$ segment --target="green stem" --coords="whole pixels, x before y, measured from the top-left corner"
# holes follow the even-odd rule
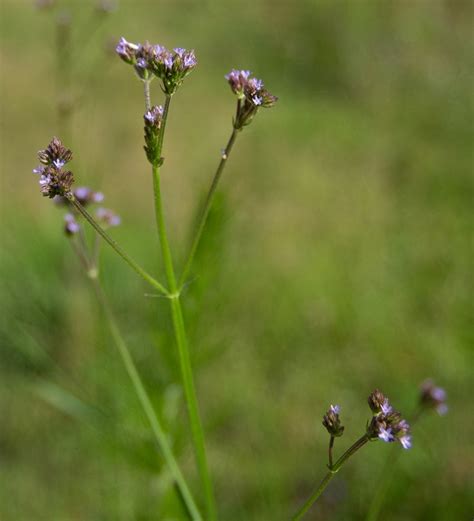
[[[208,521],[216,520],[216,510],[212,483],[209,471],[206,453],[203,429],[199,411],[185,327],[178,288],[165,223],[161,192],[160,173],[159,165],[154,164],[152,168],[156,224],[169,288],[170,305],[176,342],[177,343],[182,381],[191,428],[192,437],[198,471],[203,485]],[[167,95],[165,101],[162,121],[157,148],[159,157],[161,157],[165,129],[171,100],[171,96]]]
[[[144,92],[145,106],[145,110],[148,111],[151,109],[150,85],[151,80],[147,79],[146,80],[142,80],[144,85]]]
[[[335,438],[334,436],[330,436],[329,446],[328,450],[329,464],[329,468],[332,468],[333,466],[333,449]]]
[[[152,286],[163,294],[168,296],[168,291],[163,285],[150,275],[133,260],[105,231],[95,220],[79,202],[72,193],[67,195],[68,199],[80,213],[89,223],[102,237],[122,258],[137,273]]]
[[[185,263],[179,282],[180,289],[186,281],[192,266],[193,261],[206,223],[209,212],[213,202],[216,190],[229,156],[239,131],[238,129],[233,128],[233,130],[226,147],[223,153],[209,190],[199,222],[196,229],[189,254]]]
[[[314,503],[321,495],[329,483],[345,462],[356,452],[369,441],[369,437],[365,434],[355,442],[337,461],[330,469],[317,488],[300,509],[291,519],[291,521],[297,521],[301,519]]]
[[[178,487],[189,515],[193,521],[203,521],[200,514],[184,477],[173,454],[165,432],[155,412],[150,399],[137,370],[130,353],[117,325],[115,318],[100,284],[97,278],[92,278],[97,295],[107,317],[112,335],[118,349],[126,370],[142,407],[150,423],[152,429],[165,460]]]
[[[207,511],[207,517],[209,521],[216,519],[216,514],[213,489],[208,466],[202,425],[200,417],[188,345],[182,311],[170,249],[165,226],[160,185],[159,167],[153,165],[153,174],[156,220],[166,274],[170,291],[169,296],[175,336],[179,355],[181,374],[189,418],[198,471],[203,484]]]

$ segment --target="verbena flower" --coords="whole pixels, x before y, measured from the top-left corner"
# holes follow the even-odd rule
[[[65,222],[65,233],[70,236],[75,234],[79,232],[80,228],[80,224],[77,222],[76,217],[71,213],[69,213],[64,216]]]
[[[187,50],[183,48],[176,48],[171,51],[160,45],[152,45],[148,42],[141,44],[135,44],[127,41],[123,36],[116,48],[117,54],[127,63],[133,65],[139,77],[143,80],[147,80],[151,74],[159,78],[162,82],[163,90],[170,95],[174,94],[185,78],[196,66],[197,62],[194,50]]]
[[[422,407],[430,409],[435,409],[439,415],[445,415],[448,411],[448,407],[446,403],[446,399],[447,397],[446,392],[442,387],[437,387],[431,379],[427,379],[421,384],[420,389],[420,403]]]
[[[114,227],[120,225],[122,219],[110,209],[102,208],[98,208],[96,211],[97,220],[101,223],[104,228]]]
[[[234,122],[235,129],[241,129],[250,123],[260,107],[267,108],[272,107],[276,102],[278,98],[265,89],[262,80],[251,77],[250,71],[246,70],[238,70],[234,69],[225,76],[233,92],[238,98],[238,102],[237,113]]]
[[[32,171],[40,176],[39,182],[42,195],[52,198],[59,196],[65,196],[71,192],[71,187],[74,181],[74,177],[71,171],[64,170],[63,168],[72,158],[72,154],[71,150],[66,148],[58,138],[54,137],[45,149],[38,152],[38,158],[41,164]]]
[[[326,414],[324,415],[322,423],[327,430],[331,436],[337,437],[342,436],[345,427],[341,425],[340,415],[339,417],[340,407],[337,405],[330,405],[330,407]]]
[[[388,443],[397,441],[401,444],[403,448],[407,449],[411,447],[410,427],[408,423],[401,415],[398,411],[394,410],[389,401],[379,390],[375,390],[368,398],[368,402],[371,409],[374,414],[367,426],[367,434],[370,440],[374,441],[378,439]]]

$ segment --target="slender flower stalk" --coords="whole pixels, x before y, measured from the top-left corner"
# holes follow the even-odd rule
[[[303,517],[308,511],[317,499],[319,498],[335,475],[349,458],[353,455],[369,441],[369,435],[365,434],[355,442],[336,462],[325,476],[319,485],[299,510],[291,519],[293,521],[297,521],[303,518]]]
[[[137,273],[152,286],[164,295],[168,295],[167,289],[158,281],[137,264],[106,232],[80,203],[74,195],[71,192],[65,195],[71,203],[76,209],[102,237],[136,273]]]
[[[108,320],[110,329],[126,370],[142,407],[147,417],[155,437],[165,460],[182,497],[190,518],[193,521],[202,521],[201,515],[197,507],[190,490],[174,456],[168,441],[167,436],[154,410],[152,403],[140,377],[126,344],[121,334],[107,299],[97,278],[92,278],[97,295]]]
[[[201,239],[202,234],[206,224],[209,213],[213,203],[217,187],[238,134],[239,129],[233,128],[233,130],[226,147],[223,152],[217,169],[215,173],[209,190],[203,208],[194,236],[189,253],[179,280],[179,285],[180,289],[184,285],[192,267],[193,261]]]

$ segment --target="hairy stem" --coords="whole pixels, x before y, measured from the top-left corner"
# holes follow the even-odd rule
[[[190,250],[179,281],[179,288],[185,283],[191,269],[192,265],[207,219],[210,210],[212,205],[218,184],[239,131],[238,129],[233,128],[233,130],[226,147],[223,152],[217,169],[215,173],[208,193],[205,202],[198,224],[196,228]]]
[[[165,432],[154,410],[152,403],[140,377],[127,346],[121,334],[107,299],[97,278],[92,278],[97,295],[108,320],[110,329],[126,370],[142,407],[147,417],[158,444],[165,460],[175,481],[187,510],[190,518],[194,521],[203,521],[201,516],[184,477],[173,454]]]
[[[150,86],[150,81],[152,80],[147,79],[143,80],[144,90],[145,110],[148,111],[151,109],[151,105]]]
[[[329,483],[345,462],[356,452],[369,441],[369,437],[365,434],[355,442],[336,462],[325,476],[317,488],[304,504],[291,519],[293,521],[298,521],[304,516],[314,503],[321,495]]]
[[[168,296],[168,291],[163,285],[150,275],[133,260],[106,232],[77,200],[71,192],[67,197],[68,199],[81,214],[89,223],[102,237],[136,273],[137,273],[152,286],[163,294]]]

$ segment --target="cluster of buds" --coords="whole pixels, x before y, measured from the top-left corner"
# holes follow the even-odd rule
[[[325,415],[324,415],[322,423],[332,437],[341,437],[344,431],[344,426],[342,426],[339,414],[341,408],[337,405],[331,405],[329,409]]]
[[[392,442],[399,441],[405,450],[411,447],[410,427],[406,420],[402,418],[401,414],[391,406],[388,399],[379,390],[375,390],[368,398],[368,402],[373,414],[372,420],[367,424],[367,436],[372,441],[380,439],[386,442]]]
[[[188,50],[181,48],[176,48],[171,51],[160,45],[152,45],[147,42],[143,44],[137,44],[129,42],[122,37],[116,47],[116,51],[120,58],[127,63],[132,65],[140,79],[147,80],[153,75],[161,79],[163,88],[166,94],[170,95],[174,94],[185,78],[194,68],[198,64],[193,50]]]
[[[145,144],[144,148],[147,158],[152,165],[159,166],[162,160],[159,156],[159,148],[158,146],[160,130],[162,125],[164,110],[162,106],[154,106],[144,114],[144,120]]]
[[[420,390],[420,405],[424,408],[429,409],[433,409],[437,411],[439,415],[445,415],[448,411],[448,407],[446,403],[446,393],[444,389],[440,387],[437,387],[431,379],[429,379],[424,381],[421,385]]]
[[[239,130],[250,123],[260,107],[267,108],[272,107],[276,102],[278,98],[265,89],[262,80],[251,77],[250,71],[244,70],[237,70],[233,69],[230,73],[225,76],[233,92],[238,98],[237,112],[234,121],[234,128]]]
[[[59,196],[68,196],[71,192],[71,187],[74,181],[73,173],[63,168],[72,158],[72,154],[71,150],[67,149],[58,138],[54,137],[45,150],[38,151],[38,158],[41,164],[32,171],[40,176],[39,182],[42,195],[52,198]]]

